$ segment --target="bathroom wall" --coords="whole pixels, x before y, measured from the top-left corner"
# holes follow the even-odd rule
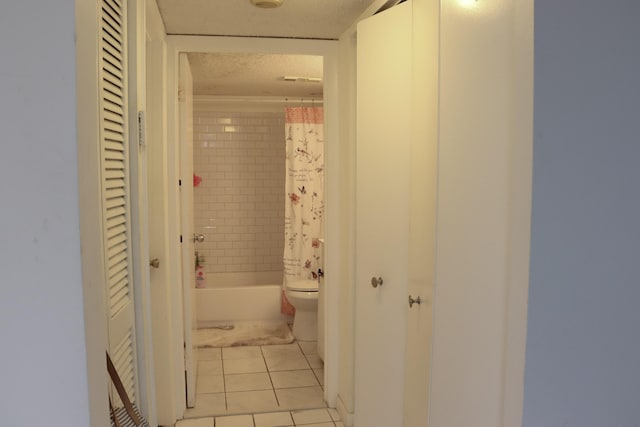
[[[205,241],[196,245],[198,252],[205,256],[205,272],[210,276],[214,273],[281,272],[284,240],[284,209],[285,157],[284,106],[274,111],[262,111],[263,107],[257,105],[254,112],[248,106],[237,112],[221,111],[221,107],[212,98],[196,97],[194,101],[194,173],[202,178],[202,182],[194,191],[194,217],[196,234],[205,234]]]

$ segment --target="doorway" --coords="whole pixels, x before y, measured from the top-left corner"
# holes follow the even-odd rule
[[[177,88],[177,76],[172,65],[172,59],[175,60],[180,52],[207,54],[217,55],[226,54],[243,54],[246,60],[247,55],[263,55],[261,59],[268,51],[270,55],[300,55],[320,57],[321,66],[325,79],[325,88],[328,81],[335,86],[335,80],[327,77],[327,69],[332,70],[332,49],[336,44],[332,42],[277,40],[256,40],[248,41],[229,38],[177,37],[170,37],[168,39],[169,52],[168,83],[168,93],[176,93],[171,88]],[[258,114],[265,114],[275,110],[281,111],[287,106],[319,106],[322,100],[322,92],[303,96],[296,94],[289,96],[275,96],[270,94],[258,93],[258,95],[271,95],[267,99],[263,96],[261,100],[253,96],[254,104],[259,105]],[[318,385],[316,391],[330,406],[334,406],[337,387],[336,382],[325,381],[325,376],[331,376],[331,368],[327,369],[326,373],[321,370],[317,357],[307,348],[299,348],[300,353],[309,365],[309,370],[305,374],[313,374]],[[241,99],[227,93],[216,98],[209,95],[199,99],[195,104],[208,104],[212,111],[217,110],[216,114],[242,107],[239,112],[246,114],[254,114],[247,111],[248,99],[252,96],[240,92]],[[196,235],[205,234],[205,242],[211,242],[214,238],[206,235],[218,230],[212,227],[225,226],[229,225],[207,223],[208,219],[201,226],[202,230],[196,229]],[[336,357],[335,347],[330,344],[326,346],[325,366],[330,366],[332,358]],[[221,251],[213,255],[204,255],[204,264],[209,263],[214,264],[215,255],[221,256]],[[331,131],[329,126],[325,126],[327,130],[326,140],[335,140],[335,131]],[[175,117],[176,107],[169,99],[169,117]],[[214,363],[210,360],[202,366],[208,366],[201,371],[206,372],[208,368],[215,370]],[[169,129],[168,133],[170,137],[176,133],[176,129],[172,129],[173,125],[169,119],[168,123]],[[303,79],[307,77],[318,77],[304,73],[297,73],[293,75]],[[194,77],[196,98],[198,97],[197,76]],[[229,132],[232,141],[234,136],[244,138],[236,132]],[[327,107],[328,92],[324,92],[324,106]],[[212,389],[220,390],[220,384],[211,385]],[[228,131],[235,131],[233,124],[229,123]],[[213,280],[217,277],[207,275],[206,280]],[[229,119],[229,117],[217,117],[217,119]],[[327,330],[327,336],[331,337],[331,332]],[[332,166],[328,165],[328,175]],[[208,174],[208,178],[200,177],[204,179],[212,179]],[[254,117],[256,119],[264,120],[264,118]],[[329,198],[337,196],[328,194]],[[281,252],[277,257],[281,260]],[[265,358],[266,365],[270,361]],[[327,295],[328,300],[333,297]],[[325,386],[322,390],[321,382]],[[194,126],[198,127],[197,120]],[[211,104],[217,104],[214,108]],[[196,139],[196,151],[198,143]],[[283,190],[279,196],[283,196]],[[198,176],[197,167],[195,172]],[[215,372],[209,369],[210,373]],[[328,159],[328,164],[332,161]],[[195,189],[197,195],[198,188]],[[312,378],[307,375],[308,379]]]
[[[324,374],[315,339],[295,340],[291,330],[293,317],[281,310],[286,213],[285,176],[287,172],[284,155],[287,150],[287,135],[285,131],[285,114],[304,105],[307,110],[322,111],[322,58],[318,56],[244,53],[192,53],[187,54],[193,82],[193,210],[197,275],[194,296],[197,326],[193,338],[197,368],[194,407],[187,410],[186,417],[323,407],[325,403],[322,388]]]

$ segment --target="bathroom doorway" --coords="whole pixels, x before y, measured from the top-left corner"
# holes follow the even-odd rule
[[[296,341],[291,332],[293,318],[287,310],[281,310],[285,237],[285,200],[286,150],[285,111],[300,107],[321,110],[323,103],[323,56],[225,52],[198,53],[190,52],[188,58],[193,80],[193,167],[196,288],[190,300],[194,301],[198,327],[193,336],[197,369],[194,407],[187,410],[186,417],[325,407],[324,371],[316,340]]]

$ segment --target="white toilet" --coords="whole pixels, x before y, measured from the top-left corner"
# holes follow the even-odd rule
[[[313,341],[317,340],[317,322],[318,300],[318,280],[300,280],[296,281],[288,282],[285,287],[285,294],[288,300],[296,308],[293,325],[293,334],[296,339],[302,341]]]

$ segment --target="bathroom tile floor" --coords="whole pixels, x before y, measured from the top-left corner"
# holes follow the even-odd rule
[[[210,417],[182,420],[177,423],[175,427],[291,427],[295,426],[316,427],[345,427],[340,419],[338,413],[333,409],[313,409],[311,410],[303,410],[274,412],[226,416]]]
[[[275,345],[198,349],[198,371],[196,383],[196,406],[186,411],[185,418],[196,418],[240,414],[249,414],[306,409],[327,408],[323,396],[323,363],[317,354],[317,343],[309,341],[282,345]],[[185,427],[197,427],[213,424],[178,424]],[[271,424],[256,424],[255,427],[267,427]],[[216,427],[228,425],[216,422]],[[227,424],[231,426],[240,426],[245,424]],[[277,425],[297,425],[295,424],[273,424]],[[321,421],[317,426],[324,426]]]

